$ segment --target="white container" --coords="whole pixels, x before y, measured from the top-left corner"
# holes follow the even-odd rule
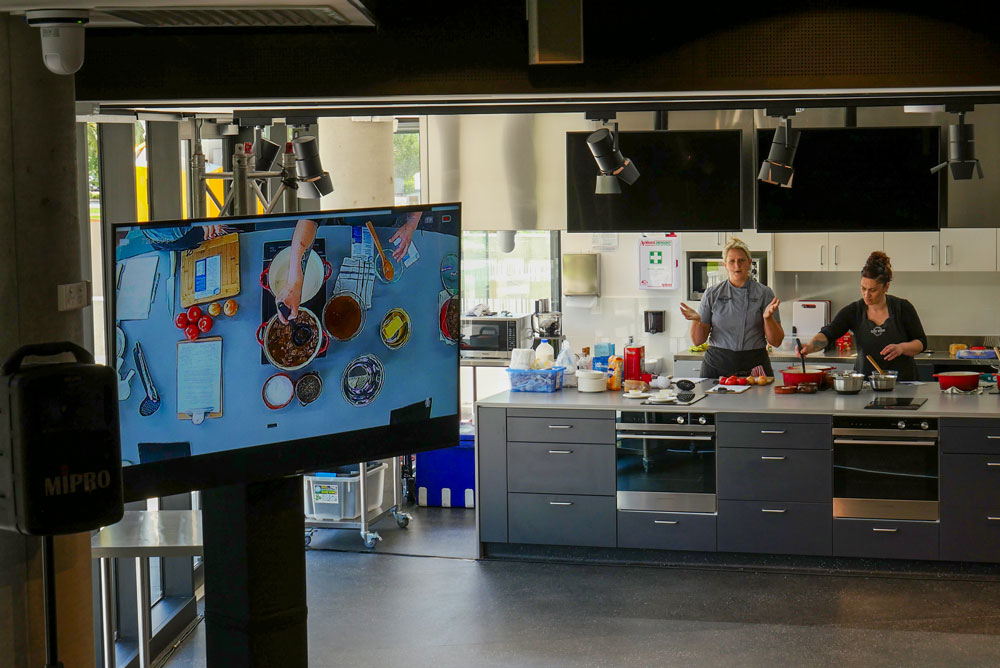
[[[554,348],[549,344],[548,339],[543,338],[535,350],[535,369],[542,369],[550,368],[554,365],[555,353]]]
[[[511,351],[511,362],[508,368],[522,370],[532,369],[535,361],[535,351],[530,348],[516,348]]]
[[[353,476],[321,477],[304,475],[305,516],[308,520],[331,521],[353,520],[360,517],[360,474]],[[378,510],[382,503],[384,488],[385,472],[389,465],[383,461],[380,465],[368,468],[366,479],[367,510],[369,514]]]
[[[607,390],[607,377],[604,372],[591,370],[579,370],[575,373],[578,380],[578,391],[583,392],[602,392]]]

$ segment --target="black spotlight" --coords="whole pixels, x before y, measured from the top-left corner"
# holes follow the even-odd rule
[[[305,135],[297,137],[292,141],[296,160],[296,170],[299,182],[298,193],[298,198],[317,198],[334,192],[332,180],[328,172],[323,171],[319,154],[318,143],[313,136]]]
[[[261,136],[258,141],[253,144],[253,151],[255,158],[255,171],[262,172],[269,171],[280,149],[279,145]]]
[[[777,127],[767,159],[763,161],[757,178],[764,182],[791,189],[794,173],[793,162],[796,151],[800,133],[792,128],[790,119],[784,117],[783,124]]]
[[[629,159],[624,157],[618,147],[617,123],[613,133],[606,128],[601,128],[588,136],[587,143],[601,172],[597,177],[595,190],[595,194],[617,194],[621,192],[618,180],[631,185],[639,178],[640,174],[634,163]]]
[[[949,125],[949,133],[948,160],[932,168],[930,173],[936,173],[949,165],[954,180],[971,180],[975,170],[979,179],[983,179],[983,172],[979,160],[975,158],[974,143],[974,125],[964,123],[964,112],[960,112],[958,125]]]

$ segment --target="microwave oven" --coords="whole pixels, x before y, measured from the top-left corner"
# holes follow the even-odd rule
[[[470,316],[461,318],[461,336],[459,344],[462,356],[471,358],[510,359],[513,348],[524,347],[530,328],[530,315],[518,316]]]
[[[728,273],[720,253],[707,251],[694,251],[686,253],[687,263],[687,279],[688,293],[687,300],[692,301],[700,301],[708,288],[728,279]],[[767,286],[769,279],[767,268],[767,252],[752,252],[750,274],[753,279]]]

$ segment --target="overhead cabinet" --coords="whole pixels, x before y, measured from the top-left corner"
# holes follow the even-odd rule
[[[737,237],[749,247],[751,251],[770,251],[772,247],[772,235],[768,233],[761,233],[751,230],[744,230],[737,232],[686,232],[681,234],[682,248],[686,251],[705,251],[716,250],[720,252],[733,237]]]
[[[870,253],[883,248],[883,233],[788,233],[775,235],[774,242],[776,271],[834,271],[859,272]]]
[[[939,246],[940,250],[939,266],[941,271],[997,271],[997,230],[993,228],[941,229]]]

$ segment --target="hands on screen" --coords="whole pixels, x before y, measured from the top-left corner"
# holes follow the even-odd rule
[[[419,222],[422,212],[417,211],[406,214],[406,222],[396,230],[396,232],[390,237],[389,242],[394,243],[396,239],[400,239],[400,244],[392,253],[393,258],[398,261],[402,260],[410,246],[414,232]]]
[[[289,308],[288,318],[282,313],[282,309],[278,308],[278,318],[283,323],[287,323],[287,319],[295,319],[298,315],[298,310],[301,300],[303,281],[303,257],[312,246],[318,227],[318,222],[308,219],[300,219],[296,224],[290,247],[291,256],[289,260],[288,272],[284,286],[280,292],[275,295],[276,305],[283,303]]]

